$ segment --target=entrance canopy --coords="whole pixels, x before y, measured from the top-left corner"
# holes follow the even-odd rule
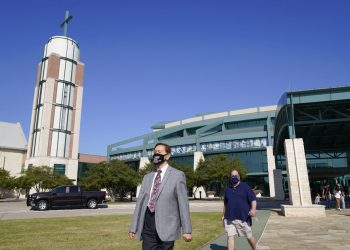
[[[276,113],[276,117],[274,135],[274,155],[284,155],[284,139],[303,138],[304,143],[305,153],[315,159],[332,159],[331,167],[344,167],[349,169],[350,145],[350,86],[342,87],[302,91],[290,92],[286,92],[281,98]],[[330,166],[327,161],[315,161],[308,162],[309,171],[314,172],[311,167],[318,167],[327,169]],[[340,157],[344,160],[340,161],[333,161]],[[312,162],[314,162],[315,166],[312,166]]]

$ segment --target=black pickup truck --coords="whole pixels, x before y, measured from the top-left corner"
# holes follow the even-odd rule
[[[105,199],[106,193],[105,191],[84,191],[81,187],[77,186],[59,186],[48,192],[33,193],[27,197],[27,206],[43,211],[51,208],[74,207],[86,207],[92,209],[97,208],[98,204],[102,203]]]

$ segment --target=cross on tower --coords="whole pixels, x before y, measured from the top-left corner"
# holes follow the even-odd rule
[[[60,27],[64,29],[64,34],[62,35],[67,36],[67,34],[68,22],[74,17],[69,15],[69,11],[67,10],[65,13],[65,19],[60,26]]]

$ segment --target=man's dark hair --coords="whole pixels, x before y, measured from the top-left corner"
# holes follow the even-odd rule
[[[169,145],[164,143],[157,143],[154,148],[154,149],[158,146],[164,146],[165,148],[166,153],[169,154],[171,153],[171,150]]]

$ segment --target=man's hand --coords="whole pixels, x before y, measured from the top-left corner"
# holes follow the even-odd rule
[[[128,236],[129,236],[130,239],[135,239],[135,235],[137,235],[133,232],[129,232]]]
[[[248,216],[255,217],[256,215],[256,210],[252,209],[251,209],[248,214],[250,215]]]
[[[192,235],[187,233],[183,234],[183,237],[184,241],[189,242],[192,240]]]

